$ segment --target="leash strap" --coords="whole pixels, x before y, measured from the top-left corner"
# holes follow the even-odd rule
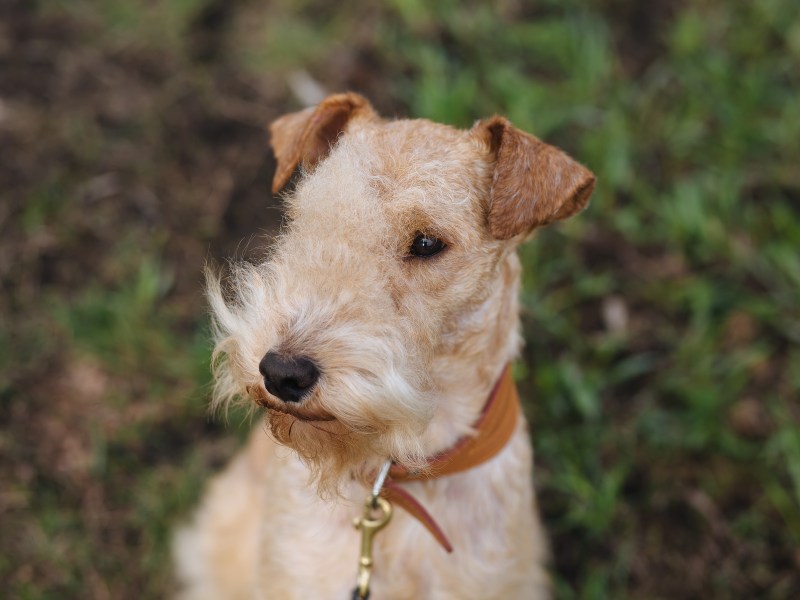
[[[446,535],[438,524],[420,502],[419,502],[407,491],[392,481],[388,481],[385,486],[381,495],[392,503],[401,507],[423,525],[448,553],[452,553],[453,549],[452,545]]]

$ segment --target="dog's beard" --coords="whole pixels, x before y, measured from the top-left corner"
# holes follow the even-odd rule
[[[348,430],[338,421],[303,421],[291,415],[270,410],[268,421],[270,430],[276,441],[295,450],[298,456],[308,467],[321,495],[329,496],[338,494],[342,483],[352,476],[354,467],[365,460],[369,453],[369,445]]]
[[[388,459],[413,469],[425,465],[422,437],[435,411],[432,381],[417,363],[409,364],[409,358],[387,349],[391,338],[352,337],[360,342],[356,346],[340,345],[322,358],[323,376],[311,396],[296,405],[287,406],[268,395],[250,366],[258,364],[253,352],[243,352],[248,349],[239,336],[223,339],[217,346],[219,357],[215,366],[217,405],[223,405],[238,397],[248,397],[269,410],[268,426],[277,442],[293,449],[308,467],[321,495],[332,496],[340,493],[343,485],[355,478],[360,479]],[[376,359],[382,356],[391,356],[394,361]],[[242,394],[241,388],[248,389],[248,395]],[[352,359],[348,364],[343,361],[345,357]]]
[[[422,437],[435,412],[433,384],[427,368],[433,347],[420,329],[403,321],[393,322],[391,301],[355,307],[346,293],[327,302],[292,290],[285,282],[294,280],[289,275],[275,276],[276,267],[242,267],[234,272],[237,301],[226,302],[217,278],[209,278],[209,296],[213,307],[216,340],[214,406],[224,407],[237,399],[249,396],[243,392],[261,384],[257,368],[265,349],[278,348],[287,355],[310,356],[320,367],[322,375],[312,394],[295,407],[271,407],[268,425],[276,441],[295,450],[308,467],[322,494],[337,494],[344,483],[388,459],[410,467],[424,464]],[[328,421],[316,420],[316,414],[334,418]],[[263,305],[273,307],[265,312]]]
[[[342,485],[355,479],[367,484],[366,480],[385,460],[390,459],[411,469],[422,467],[425,463],[421,442],[421,435],[429,419],[429,411],[414,415],[407,405],[403,411],[395,402],[382,403],[379,399],[372,404],[373,409],[382,404],[387,412],[394,412],[386,418],[378,418],[374,410],[369,412],[351,405],[351,411],[343,410],[342,396],[332,394],[338,401],[338,410],[331,410],[336,419],[324,421],[304,420],[293,415],[271,410],[268,419],[269,428],[276,441],[296,451],[299,457],[309,468],[312,479],[322,496],[335,496],[341,492]],[[394,411],[387,408],[387,404],[391,405]]]

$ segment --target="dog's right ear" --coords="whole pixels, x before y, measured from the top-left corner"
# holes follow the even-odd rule
[[[592,172],[560,150],[528,134],[513,127],[507,119],[498,116],[477,122],[471,132],[485,143],[495,162],[490,194],[490,203],[487,218],[490,231],[496,238],[505,240],[527,235],[535,228],[573,215],[585,208],[595,187],[595,177]]]
[[[272,192],[276,193],[285,186],[299,163],[305,168],[311,168],[327,155],[330,149],[351,119],[357,116],[374,117],[375,113],[369,102],[361,95],[354,93],[330,95],[318,105],[301,111],[284,115],[272,123],[269,128],[272,146],[277,162],[277,166],[273,181]]]

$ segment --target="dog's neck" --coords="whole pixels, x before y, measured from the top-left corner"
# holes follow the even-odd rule
[[[506,364],[516,356],[520,345],[518,308],[519,260],[514,252],[509,252],[499,263],[499,281],[488,297],[458,323],[458,339],[434,359],[433,370],[437,392],[437,411],[423,437],[423,447],[426,455],[431,456],[447,450],[464,436],[470,434]]]

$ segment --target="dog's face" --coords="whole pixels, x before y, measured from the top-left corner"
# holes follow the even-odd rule
[[[276,188],[281,189],[299,163],[304,169],[294,193],[288,197],[288,225],[264,265],[241,265],[234,271],[233,299],[226,303],[214,278],[209,287],[218,335],[217,389],[221,400],[245,394],[268,409],[270,428],[278,441],[292,447],[315,468],[323,487],[331,487],[347,470],[391,458],[411,466],[423,460],[421,437],[437,410],[437,358],[446,355],[448,369],[473,369],[482,349],[469,347],[469,331],[491,327],[485,320],[488,304],[497,304],[496,290],[508,286],[498,265],[535,226],[571,215],[585,205],[594,183],[592,174],[560,152],[496,118],[462,131],[425,121],[385,121],[378,118],[363,98],[352,94],[331,97],[316,108],[282,117],[271,128],[278,165]]]

